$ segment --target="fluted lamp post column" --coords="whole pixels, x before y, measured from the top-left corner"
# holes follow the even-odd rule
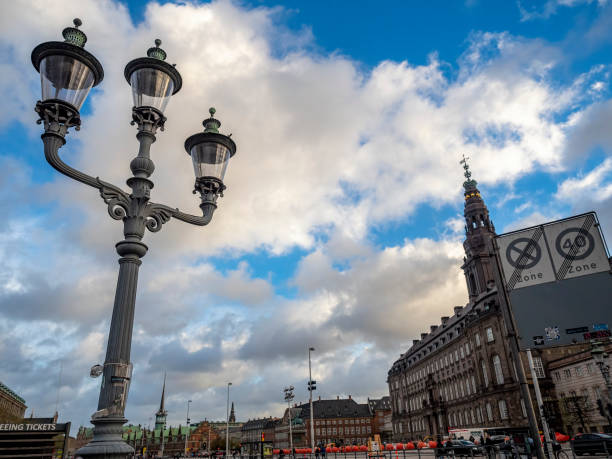
[[[74,25],[63,30],[64,42],[47,42],[39,45],[32,51],[32,63],[41,76],[42,101],[37,102],[35,110],[44,126],[42,137],[46,159],[56,170],[73,179],[97,189],[106,204],[110,217],[123,222],[124,239],[116,244],[120,267],[104,365],[92,367],[92,376],[103,374],[98,407],[91,420],[94,425],[94,434],[91,442],[76,452],[76,457],[91,458],[124,459],[135,451],[122,440],[125,407],[132,373],[130,358],[136,292],[139,268],[148,248],[142,241],[146,230],[157,233],[172,217],[190,224],[203,226],[210,222],[219,197],[225,188],[223,180],[229,159],[236,153],[236,146],[231,138],[219,133],[220,122],[214,118],[215,109],[210,109],[210,117],[204,121],[205,130],[188,138],[184,145],[192,160],[196,177],[194,193],[200,193],[202,216],[186,214],[176,208],[150,201],[150,192],[154,185],[150,178],[154,171],[154,164],[150,157],[150,148],[156,139],[157,129],[163,130],[166,119],[163,113],[171,96],[181,90],[182,80],[178,71],[165,61],[166,53],[160,48],[161,40],[155,40],[155,47],[148,49],[147,56],[130,61],[125,68],[125,76],[132,89],[134,104],[131,124],[137,126],[138,154],[129,164],[133,175],[126,180],[131,192],[84,173],[66,164],[59,156],[59,150],[65,143],[70,128],[79,129],[81,122],[79,111],[91,88],[100,83],[104,74],[100,62],[84,48],[87,38],[79,28],[81,21],[75,18]]]

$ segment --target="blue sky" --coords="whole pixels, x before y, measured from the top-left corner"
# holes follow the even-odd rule
[[[62,11],[43,11],[36,2],[14,1],[0,20],[1,91],[6,108],[0,124],[1,202],[6,217],[0,228],[0,315],[0,380],[19,393],[40,415],[54,411],[61,361],[60,415],[77,424],[85,424],[97,398],[98,382],[87,377],[90,366],[103,360],[116,274],[114,243],[120,239],[120,227],[109,218],[97,194],[59,176],[44,160],[33,108],[41,90],[28,56],[38,42],[59,39],[62,28],[78,15],[89,38],[86,48],[102,61],[106,79],[91,93],[82,110],[83,130],[71,133],[60,153],[68,162],[121,185],[137,147],[130,120],[131,95],[122,75],[124,63],[143,54],[158,36],[184,78],[183,88],[169,103],[166,128],[152,148],[155,166],[153,199],[196,213],[191,166],[181,146],[184,138],[198,131],[209,106],[215,104],[224,132],[231,132],[239,147],[226,176],[228,189],[210,226],[197,229],[172,221],[159,233],[145,235],[150,248],[141,268],[133,347],[135,374],[127,414],[131,421],[145,424],[156,408],[163,370],[168,372],[170,421],[180,423],[187,398],[194,400],[192,418],[223,418],[225,383],[231,380],[238,418],[281,414],[283,385],[295,384],[298,400],[306,400],[304,359],[309,345],[317,348],[313,367],[322,397],[351,394],[359,400],[386,394],[386,371],[413,338],[467,299],[462,272],[462,154],[466,154],[499,233],[589,210],[597,210],[609,241],[612,237],[612,108],[609,79],[612,50],[612,6],[604,0],[386,2],[189,2],[67,1]]]

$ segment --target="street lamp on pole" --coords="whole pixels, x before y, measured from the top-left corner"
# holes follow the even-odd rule
[[[184,454],[186,458],[187,456],[187,445],[189,433],[190,420],[189,415],[189,411],[190,405],[192,402],[192,400],[188,400],[187,405],[186,425],[186,429],[185,442],[185,449]]]
[[[310,422],[310,427],[311,451],[313,455],[315,452],[314,423],[313,422],[314,417],[313,414],[313,396],[312,392],[316,389],[316,381],[312,381],[311,362],[311,352],[315,351],[315,347],[309,347],[308,352],[309,378],[308,384],[309,398]]]
[[[227,395],[226,416],[226,459],[229,457],[229,403],[230,387],[233,383],[229,382],[227,384]]]
[[[149,195],[154,183],[149,178],[154,170],[154,164],[150,157],[150,147],[155,142],[158,129],[163,130],[166,119],[163,113],[170,98],[181,89],[182,79],[175,67],[165,62],[166,54],[159,39],[147,52],[147,57],[136,58],[126,65],[124,75],[131,87],[133,96],[132,125],[136,125],[140,151],[129,165],[133,175],[127,181],[130,193],[112,184],[84,173],[66,164],[59,156],[58,151],[66,142],[66,137],[71,127],[78,131],[81,125],[80,110],[91,88],[99,84],[104,76],[102,65],[93,55],[83,48],[88,38],[79,28],[82,20],[74,19],[74,27],[67,27],[62,33],[65,40],[41,43],[32,51],[31,60],[36,70],[40,72],[42,97],[35,108],[44,127],[43,140],[45,157],[49,164],[64,175],[98,190],[112,218],[123,221],[124,239],[116,244],[120,266],[104,366],[100,372],[103,376],[97,410],[91,418],[94,429],[92,441],[76,452],[76,456],[87,458],[124,458],[133,454],[135,450],[122,440],[125,407],[132,375],[130,355],[139,266],[149,248],[142,241],[146,230],[157,233],[172,217],[187,223],[202,226],[209,223],[225,188],[222,181],[230,158],[235,154],[236,146],[231,138],[219,133],[220,122],[213,117],[215,110],[211,108],[209,118],[204,121],[205,130],[188,138],[184,145],[192,160],[196,176],[195,191],[200,192],[202,216],[186,214],[174,207],[151,202]]]
[[[293,452],[292,429],[292,419],[291,406],[291,402],[294,398],[293,390],[296,389],[292,385],[284,388],[284,398],[286,402],[287,400],[288,406],[289,430],[290,451],[290,455],[293,456]]]

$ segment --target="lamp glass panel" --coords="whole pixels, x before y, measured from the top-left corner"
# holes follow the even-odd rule
[[[94,83],[94,75],[91,69],[87,65],[72,57],[61,55],[51,55],[42,59],[40,63],[40,70],[42,94],[42,100],[55,99],[59,99],[68,103],[80,110],[83,103]]]
[[[230,156],[230,150],[225,146],[216,142],[203,142],[192,147],[191,151],[191,155],[194,167],[196,178],[207,177],[214,177],[222,181],[226,171]]]
[[[153,107],[163,112],[166,107],[174,89],[174,83],[170,75],[160,70],[152,68],[142,68],[133,72],[130,77],[130,84],[132,88],[133,100],[136,107],[148,106]]]

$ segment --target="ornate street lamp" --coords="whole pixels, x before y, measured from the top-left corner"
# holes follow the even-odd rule
[[[58,153],[70,128],[79,129],[81,123],[79,111],[91,88],[103,80],[103,68],[94,56],[83,49],[87,38],[79,28],[81,21],[75,18],[74,25],[63,30],[64,42],[47,42],[39,45],[32,51],[32,63],[41,76],[42,101],[37,102],[35,109],[44,125],[43,143],[46,160],[56,169],[71,178],[98,189],[111,217],[123,221],[125,238],[116,244],[120,267],[104,366],[94,373],[103,375],[97,411],[91,416],[95,435],[90,443],[77,451],[77,456],[112,459],[125,458],[135,451],[122,440],[122,427],[126,420],[124,414],[132,370],[130,355],[138,272],[142,257],[147,253],[148,248],[142,241],[146,229],[157,233],[172,217],[185,222],[202,226],[210,223],[218,198],[225,188],[223,180],[229,159],[235,154],[236,144],[228,137],[218,132],[221,123],[213,117],[215,110],[210,108],[210,117],[204,121],[205,130],[188,138],[184,146],[192,157],[196,178],[195,191],[200,192],[202,216],[190,215],[170,206],[150,202],[150,193],[154,183],[149,179],[154,170],[154,164],[150,157],[150,147],[155,141],[158,128],[162,131],[166,120],[163,113],[171,96],[180,90],[182,82],[179,72],[165,61],[166,53],[160,48],[161,40],[155,40],[155,46],[149,49],[146,57],[136,59],[128,63],[125,69],[125,76],[132,89],[134,104],[132,111],[132,124],[137,126],[138,154],[129,164],[133,175],[126,181],[132,192],[126,192],[114,185],[75,169],[63,162]]]

